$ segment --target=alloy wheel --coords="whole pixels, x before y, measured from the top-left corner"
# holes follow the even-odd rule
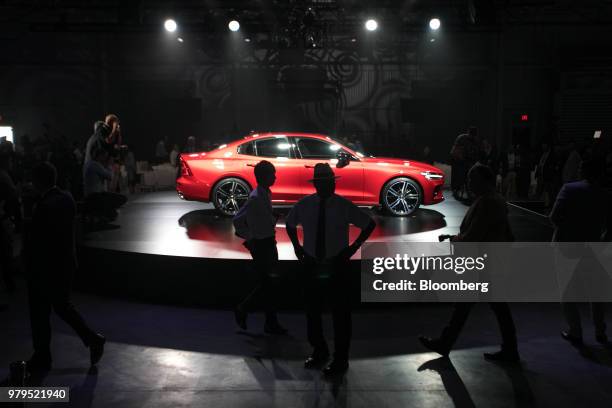
[[[226,215],[235,215],[248,199],[249,195],[249,191],[248,187],[238,180],[227,180],[221,182],[215,189],[215,205],[217,209]]]
[[[415,183],[408,179],[399,179],[391,182],[390,183],[385,190],[383,199],[386,209],[396,216],[409,215],[417,209],[420,203],[420,192],[418,187]]]

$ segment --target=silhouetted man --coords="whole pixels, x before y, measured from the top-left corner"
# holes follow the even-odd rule
[[[103,354],[105,338],[90,329],[70,301],[71,285],[74,273],[77,268],[74,235],[75,204],[72,196],[56,187],[56,169],[49,163],[42,163],[35,168],[32,175],[33,185],[41,197],[36,205],[26,232],[24,253],[26,262],[31,325],[34,354],[28,362],[28,370],[49,370],[52,362],[50,347],[51,336],[50,315],[52,309],[63,320],[74,329],[90,352],[90,361],[93,366],[99,361]]]
[[[308,196],[298,202],[291,210],[286,221],[287,232],[293,244],[296,255],[303,265],[308,340],[313,348],[313,353],[305,362],[305,368],[315,368],[325,363],[329,357],[329,350],[323,334],[322,321],[323,301],[327,293],[331,305],[334,330],[335,351],[333,360],[323,373],[330,375],[344,373],[348,368],[348,359],[351,336],[351,325],[349,259],[367,239],[375,228],[375,223],[371,217],[350,201],[334,193],[337,178],[328,164],[318,163],[314,169],[314,178],[310,181],[314,183],[316,193]],[[351,224],[361,229],[359,237],[349,246],[349,228]],[[304,236],[304,245],[300,245],[296,227],[302,225]]]
[[[450,152],[452,161],[451,174],[451,188],[453,196],[458,200],[464,199],[463,193],[466,188],[466,180],[467,172],[476,161],[480,158],[481,152],[481,143],[478,134],[478,130],[475,126],[471,126],[466,133],[458,135]]]
[[[94,158],[96,152],[101,149],[106,150],[110,156],[114,156],[115,146],[121,145],[121,134],[119,118],[114,114],[107,114],[104,121],[97,121],[94,125],[94,132],[87,142],[86,146],[84,163],[85,164]]]
[[[468,173],[468,186],[476,198],[463,219],[459,234],[451,237],[451,242],[500,242],[513,241],[513,236],[508,222],[506,202],[500,195],[495,192],[495,175],[489,167],[477,163]],[[514,322],[508,304],[501,302],[489,303],[497,319],[500,327],[503,341],[501,351],[484,354],[485,359],[491,360],[513,362],[519,361],[519,357]],[[418,338],[425,347],[442,355],[447,356],[458,337],[475,303],[457,302],[450,321],[437,340],[421,336]]]
[[[600,180],[604,171],[604,164],[602,160],[590,158],[582,162],[579,168],[579,172],[583,179],[579,181],[566,183],[558,194],[549,218],[555,227],[553,242],[597,242],[601,240],[606,224],[607,209],[610,204],[607,200],[607,195],[600,185]],[[580,314],[576,303],[568,302],[563,302],[562,306],[569,328],[561,332],[561,337],[579,347],[583,344]],[[602,344],[608,344],[603,303],[591,303],[592,317],[595,328],[596,340]]]
[[[273,286],[274,278],[270,276],[277,269],[278,257],[275,236],[275,229],[277,217],[272,208],[270,187],[274,184],[276,177],[275,167],[269,161],[261,161],[255,166],[254,171],[257,182],[257,188],[250,193],[248,200],[233,219],[237,235],[245,239],[244,245],[251,253],[253,260],[254,268],[258,278],[258,283],[252,291],[235,309],[235,318],[238,325],[242,330],[247,330],[247,312],[257,300],[263,301],[265,310],[265,317],[264,332],[271,334],[286,334],[287,330],[278,323],[277,316],[277,305],[278,291]]]

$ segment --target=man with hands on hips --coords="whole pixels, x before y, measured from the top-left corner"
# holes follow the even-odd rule
[[[302,199],[291,210],[286,221],[287,232],[293,244],[296,256],[301,262],[303,267],[302,278],[305,296],[308,340],[313,348],[313,353],[305,362],[305,368],[316,368],[324,365],[329,358],[329,350],[323,334],[322,322],[323,300],[327,297],[331,305],[335,340],[335,350],[332,363],[323,370],[326,375],[343,374],[348,368],[348,357],[351,335],[351,325],[349,260],[372,233],[376,224],[370,216],[350,201],[336,194],[335,190],[337,177],[328,163],[318,163],[314,169],[314,176],[311,180],[317,192]],[[349,246],[349,227],[351,223],[361,229],[359,237]],[[297,233],[298,224],[303,228],[304,241],[301,245]]]

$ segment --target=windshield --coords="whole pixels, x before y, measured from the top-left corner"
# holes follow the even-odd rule
[[[359,139],[353,141],[346,137],[342,137],[339,139],[329,137],[332,141],[343,146],[347,148],[356,154],[359,158],[368,157],[374,157],[366,152],[364,148]]]

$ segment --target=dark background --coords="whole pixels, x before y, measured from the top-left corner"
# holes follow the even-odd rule
[[[0,1],[0,113],[4,122],[14,126],[17,139],[25,133],[35,139],[49,132],[83,144],[92,131],[94,122],[110,111],[120,115],[125,141],[133,146],[139,158],[153,155],[156,142],[162,137],[182,145],[189,134],[213,144],[231,140],[253,130],[301,130],[359,138],[372,153],[403,156],[430,144],[436,159],[446,160],[454,137],[472,123],[501,150],[521,137],[535,147],[542,140],[590,139],[597,128],[603,130],[605,138],[612,130],[612,2],[591,0],[471,1],[414,0],[382,1],[111,1],[25,1]],[[433,15],[442,19],[441,32],[432,35],[426,25]],[[163,21],[172,16],[180,26],[175,35],[163,31]],[[379,31],[366,33],[362,24],[370,15],[379,21]],[[230,33],[226,23],[235,17],[243,24],[239,33]],[[303,17],[312,9],[313,21]]]

